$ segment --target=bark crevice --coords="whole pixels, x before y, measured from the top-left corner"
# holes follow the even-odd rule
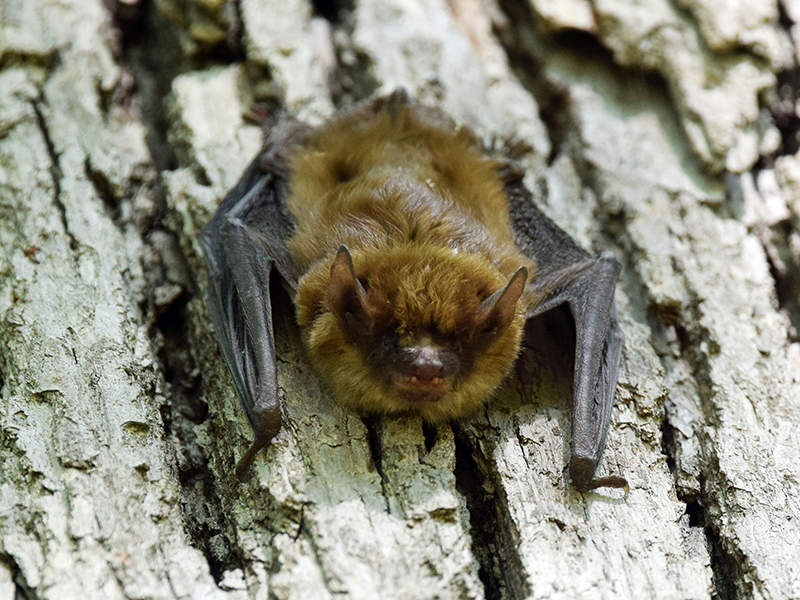
[[[14,600],[38,600],[44,597],[37,592],[37,589],[29,584],[16,560],[11,555],[4,553],[0,553],[0,562],[10,576],[11,582],[14,588]]]
[[[117,16],[116,22],[122,33],[122,52],[123,60],[133,74],[136,82],[136,94],[140,104],[141,119],[146,131],[145,139],[158,172],[177,168],[178,162],[174,147],[168,140],[170,121],[165,99],[169,96],[173,80],[182,73],[190,70],[191,66],[181,49],[177,30],[161,17],[154,2],[148,1],[135,7],[135,13]]]
[[[379,476],[384,497],[387,497],[387,488],[388,480],[382,464],[383,457],[381,439],[381,417],[373,415],[363,415],[361,419],[366,429],[367,435],[368,446],[372,463]]]
[[[47,150],[50,163],[49,169],[53,188],[52,195],[52,201],[58,212],[64,229],[65,234],[68,238],[70,248],[73,253],[73,260],[75,260],[74,254],[80,248],[80,244],[71,231],[69,225],[66,212],[66,208],[61,199],[61,180],[62,174],[59,162],[59,158],[49,131],[42,107],[43,99],[39,99],[31,103],[36,117],[37,125]]]
[[[156,203],[152,222],[144,239],[147,249],[144,269],[149,289],[147,310],[150,340],[158,358],[158,368],[170,402],[163,407],[161,415],[165,433],[175,454],[181,497],[180,506],[189,540],[205,557],[214,580],[219,583],[227,571],[240,567],[244,562],[236,543],[235,528],[227,516],[221,501],[219,487],[197,429],[207,423],[209,408],[205,401],[203,376],[195,360],[187,307],[198,292],[177,238],[165,223],[168,211],[160,175],[179,166],[174,144],[169,140],[170,118],[167,102],[175,78],[205,62],[213,63],[216,54],[210,49],[206,55],[192,59],[185,55],[180,45],[178,30],[159,13],[154,2],[145,2],[135,7],[134,12],[116,15],[116,21],[122,32],[122,56],[136,78],[141,120],[146,130],[145,139],[156,167],[157,177],[154,187]],[[87,159],[87,173],[117,225],[120,218],[119,201],[102,175],[93,170]],[[233,50],[220,52],[225,57],[233,56]]]
[[[526,598],[532,593],[518,550],[519,533],[514,530],[514,524],[507,514],[507,506],[501,497],[501,493],[487,474],[486,467],[480,465],[475,455],[481,451],[475,448],[476,441],[459,426],[454,426],[456,489],[465,500],[469,516],[472,553],[479,563],[479,577],[482,584],[486,600],[513,600]]]

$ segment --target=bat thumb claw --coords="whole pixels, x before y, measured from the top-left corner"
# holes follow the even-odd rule
[[[235,469],[235,475],[240,482],[244,482],[248,475],[257,452],[262,448],[254,443],[245,453],[238,462]]]
[[[249,474],[251,468],[255,458],[258,453],[269,444],[270,438],[266,440],[257,438],[253,442],[249,449],[245,453],[238,462],[235,469],[235,475],[240,482],[244,482]]]
[[[280,411],[276,404],[270,409],[266,409],[259,411],[256,417],[256,422],[253,426],[255,433],[255,438],[250,447],[238,462],[235,471],[236,476],[240,481],[244,481],[248,475],[253,462],[256,456],[260,451],[268,446],[281,427],[281,420]]]
[[[624,498],[627,498],[630,490],[630,486],[625,478],[618,476],[606,476],[591,481],[588,488],[590,490],[606,487],[611,488],[624,489]]]
[[[570,478],[574,487],[581,492],[585,492],[601,488],[615,488],[624,490],[624,497],[627,498],[630,488],[627,480],[622,477],[613,475],[599,478],[593,478],[597,462],[587,458],[581,458],[573,456],[570,462]]]

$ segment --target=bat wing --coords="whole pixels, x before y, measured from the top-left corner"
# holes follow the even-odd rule
[[[200,231],[199,238],[209,276],[207,302],[222,353],[232,376],[237,393],[255,434],[254,443],[237,464],[236,473],[240,479],[245,476],[257,452],[268,445],[282,425],[278,393],[271,299],[269,293],[271,276],[274,266],[292,289],[296,287],[297,274],[285,243],[294,230],[294,221],[283,205],[287,190],[289,152],[302,136],[307,127],[296,121],[284,119],[273,131],[264,149],[247,168],[237,184],[224,198],[210,222]]]
[[[604,449],[616,387],[623,337],[617,322],[614,295],[621,267],[610,253],[594,258],[576,243],[535,206],[530,193],[522,184],[522,173],[510,166],[502,174],[517,243],[522,252],[536,263],[537,271],[527,285],[538,301],[526,317],[530,318],[566,303],[575,321],[576,339],[570,477],[575,487],[582,491],[599,487],[627,487],[627,482],[619,477],[592,478]]]

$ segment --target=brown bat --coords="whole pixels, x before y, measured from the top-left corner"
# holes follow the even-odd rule
[[[342,403],[360,413],[418,413],[428,422],[437,423],[474,414],[509,373],[519,353],[525,320],[567,303],[577,328],[570,477],[577,490],[626,484],[620,477],[592,479],[606,442],[623,338],[616,321],[613,297],[621,266],[609,255],[593,258],[536,208],[522,182],[522,171],[485,153],[475,135],[438,110],[416,103],[402,91],[368,101],[315,129],[285,115],[270,132],[266,144],[199,235],[209,273],[208,306],[238,394],[255,434],[255,442],[237,465],[236,475],[244,478],[256,453],[267,445],[281,427],[269,283],[274,266],[292,294],[307,351],[318,372]]]

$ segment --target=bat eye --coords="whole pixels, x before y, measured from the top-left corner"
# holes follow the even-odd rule
[[[369,292],[370,287],[367,279],[363,277],[359,277],[358,280],[362,287],[364,291],[365,292]]]
[[[398,350],[398,349],[402,348],[402,344],[399,341],[396,332],[390,327],[385,334],[381,336],[380,341],[381,349],[384,351],[389,351],[393,352]]]
[[[352,180],[356,176],[357,172],[354,167],[344,162],[337,162],[332,167],[332,172],[333,176],[338,183],[346,183]]]

